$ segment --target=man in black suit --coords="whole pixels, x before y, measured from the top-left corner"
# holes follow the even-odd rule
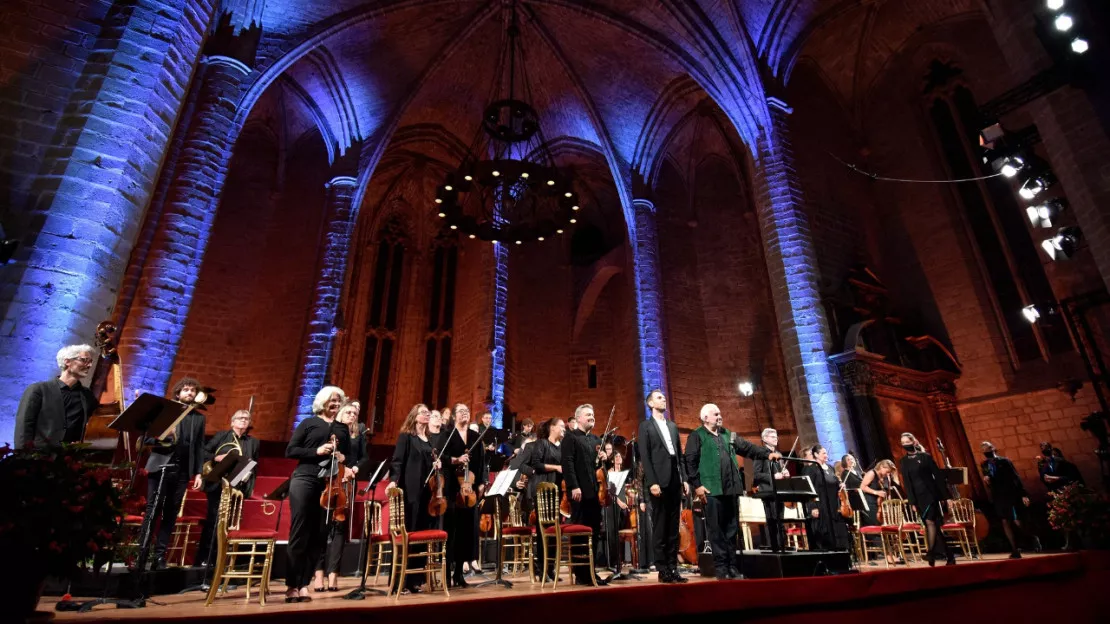
[[[561,463],[563,477],[566,483],[567,496],[571,506],[571,523],[584,525],[592,528],[594,545],[600,544],[602,512],[598,496],[598,486],[596,477],[598,450],[594,444],[591,432],[595,423],[595,414],[591,404],[583,404],[575,409],[575,419],[578,424],[578,428],[568,433],[562,445]],[[593,570],[588,571],[584,568],[574,568],[577,584],[592,585],[595,581],[591,577]],[[606,585],[607,581],[596,579],[597,585]]]
[[[651,515],[655,550],[654,557],[659,580],[664,583],[684,583],[688,581],[679,575],[677,568],[678,540],[681,498],[690,491],[686,480],[682,450],[677,427],[674,422],[666,419],[666,398],[660,390],[654,390],[645,398],[651,416],[639,426],[639,450],[644,471],[644,483],[652,496]]]
[[[56,360],[61,374],[56,378],[32,384],[26,388],[17,409],[14,442],[15,449],[30,445],[36,448],[44,448],[83,441],[86,425],[98,402],[92,391],[80,382],[90,374],[96,358],[94,349],[87,345],[70,345],[57,352]]]
[[[151,438],[144,441],[151,447],[151,453],[145,467],[148,479],[148,491],[145,523],[153,522],[152,518],[158,516],[158,530],[154,547],[154,562],[151,569],[161,569],[166,567],[165,554],[169,546],[178,513],[188,487],[199,491],[202,486],[201,473],[204,461],[205,429],[206,421],[204,415],[194,409],[180,421],[172,434],[163,441]],[[194,403],[201,386],[196,379],[186,377],[177,382],[171,392],[171,397],[178,402],[190,405]],[[154,524],[147,529],[144,525],[144,535],[153,534]],[[153,513],[160,497],[162,500],[157,514]]]
[[[257,462],[259,458],[259,441],[248,434],[253,417],[249,410],[238,410],[232,416],[229,429],[216,434],[204,447],[206,460],[218,464],[228,455],[247,457]],[[196,566],[206,566],[215,554],[215,533],[219,518],[219,507],[223,489],[221,481],[204,484],[207,500],[207,510],[205,522],[198,544]],[[250,498],[254,488],[255,476],[253,469],[250,476],[238,484],[237,489],[243,492],[245,498]]]
[[[764,544],[769,547],[775,552],[781,552],[785,547],[786,540],[785,527],[782,521],[784,513],[784,503],[775,501],[771,498],[763,498],[763,504],[766,518],[765,531],[761,531]],[[784,463],[776,459],[764,458],[755,458],[753,462],[753,483],[760,493],[768,493],[773,491],[772,480],[781,480],[791,477],[790,473]],[[761,434],[761,441],[769,453],[777,454],[778,435],[776,430],[772,428],[765,428]]]

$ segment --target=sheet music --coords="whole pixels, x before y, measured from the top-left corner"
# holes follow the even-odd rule
[[[627,479],[629,472],[627,469],[619,472],[610,470],[608,479],[611,492],[621,492]]]
[[[245,467],[237,474],[231,482],[230,485],[234,487],[245,481],[252,473],[257,463],[253,460],[249,460]]]
[[[486,496],[502,496],[506,495],[512,483],[514,483],[519,470],[514,469],[500,471]]]

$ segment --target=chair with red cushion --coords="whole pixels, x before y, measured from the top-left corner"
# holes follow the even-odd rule
[[[899,541],[908,556],[907,561],[911,558],[917,561],[923,560],[922,553],[928,550],[925,546],[926,538],[924,525],[921,521],[914,506],[908,501],[902,501],[902,521],[899,531]]]
[[[250,602],[252,584],[258,580],[261,607],[266,603],[277,534],[276,530],[244,530],[240,528],[244,497],[242,492],[231,487],[227,479],[223,480],[216,535],[218,549],[213,577],[205,604],[211,605],[219,590],[226,595],[230,579],[245,579],[246,603]]]
[[[410,573],[418,573],[422,572],[426,575],[428,588],[434,588],[441,585],[445,595],[449,597],[447,585],[446,549],[447,533],[441,530],[425,530],[409,532],[405,525],[405,503],[402,489],[394,487],[388,490],[390,518],[389,525],[392,542],[393,563],[391,574],[391,589],[396,588],[394,599],[398,601],[405,585],[406,576]],[[424,568],[409,569],[412,559],[423,560]],[[410,548],[414,545],[425,545],[425,550],[410,553]]]
[[[365,500],[364,505],[365,511],[363,532],[364,538],[370,540],[370,546],[366,563],[365,574],[370,577],[370,568],[374,565],[373,580],[372,585],[377,585],[380,579],[380,574],[384,561],[384,556],[387,547],[391,548],[391,539],[389,535],[383,532],[381,522],[381,503],[371,500]]]
[[[525,525],[522,516],[519,495],[509,495],[509,504],[508,525],[503,524],[501,528],[502,544],[502,560],[505,565],[511,566],[510,573],[514,575],[521,574],[527,566],[530,582],[534,584],[533,551],[533,536],[535,532],[533,527]]]
[[[555,564],[555,577],[552,588],[556,589],[559,578],[559,569],[565,565],[570,572],[575,567],[587,567],[592,581],[596,587],[596,576],[594,568],[592,529],[586,525],[560,523],[558,487],[552,483],[540,483],[537,487],[538,524],[542,533],[542,545],[545,563],[554,557]],[[546,576],[541,581],[541,590],[546,581]]]
[[[171,544],[168,550],[166,559],[170,562],[176,562],[179,566],[184,566],[187,553],[191,544],[199,539],[199,532],[200,526],[206,519],[202,516],[194,516],[184,515],[185,507],[188,496],[182,498],[172,535]]]
[[[971,559],[973,546],[976,558],[981,558],[981,553],[976,533],[976,523],[974,503],[971,499],[960,498],[949,501],[950,518],[941,527],[942,533],[947,537],[951,537],[959,547],[965,557]]]

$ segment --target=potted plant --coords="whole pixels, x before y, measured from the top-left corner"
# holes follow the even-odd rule
[[[1110,498],[1104,493],[1093,490],[1082,484],[1074,483],[1051,493],[1048,505],[1048,520],[1053,529],[1069,534],[1078,534],[1084,546],[1088,548],[1110,548]]]
[[[29,449],[13,450],[5,445],[0,451],[0,483],[4,483],[0,505],[0,552],[4,553],[10,564],[1,567],[0,599],[18,620],[34,612],[46,577],[73,578],[85,564],[114,543],[119,533],[122,505],[120,493],[113,485],[109,468],[89,462],[90,451],[77,445],[41,450]]]

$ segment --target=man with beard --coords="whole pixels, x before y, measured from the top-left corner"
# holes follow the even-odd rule
[[[30,445],[38,449],[83,441],[86,425],[90,416],[97,406],[98,401],[89,388],[80,382],[90,374],[95,358],[95,350],[87,345],[73,345],[62,348],[55,357],[60,373],[58,377],[42,382],[32,384],[26,388],[17,409],[14,442],[15,449]]]

